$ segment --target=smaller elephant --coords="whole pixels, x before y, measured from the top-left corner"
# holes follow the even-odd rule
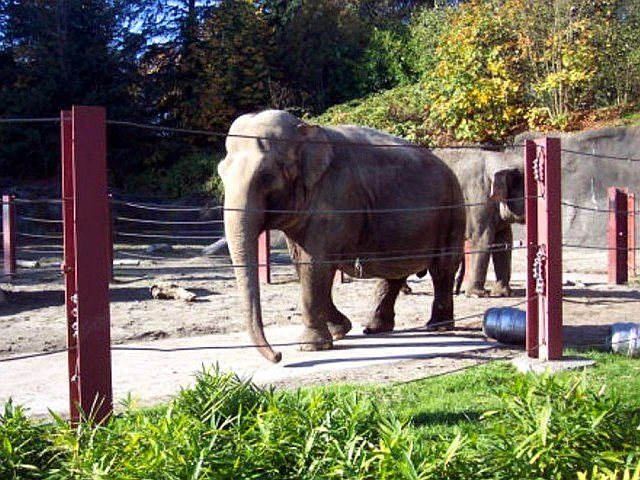
[[[466,231],[467,247],[472,254],[468,265],[463,262],[462,275],[466,274],[464,289],[466,296],[483,297],[489,294],[496,296],[510,296],[511,263],[513,236],[511,224],[525,222],[524,179],[524,170],[522,158],[508,156],[502,152],[477,149],[438,149],[434,151],[455,173],[460,182],[467,206],[467,218]],[[490,292],[484,288],[490,259],[493,263],[496,279]]]

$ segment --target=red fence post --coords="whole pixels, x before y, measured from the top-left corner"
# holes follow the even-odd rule
[[[527,226],[528,266],[527,293],[527,326],[531,328],[537,317],[537,341],[534,346],[533,332],[527,332],[527,349],[530,356],[546,360],[556,360],[562,358],[562,260],[561,189],[561,159],[560,140],[556,138],[544,138],[536,140],[533,148],[528,140],[525,145]],[[537,294],[537,309],[532,305]],[[529,225],[535,222],[537,227]],[[535,153],[531,154],[534,147]]]
[[[637,274],[636,267],[636,246],[635,235],[636,231],[635,222],[635,212],[636,206],[634,193],[628,193],[628,205],[627,203],[628,211],[628,273],[634,278]]]
[[[72,422],[77,423],[80,417],[80,413],[78,407],[80,403],[80,394],[76,375],[78,354],[77,344],[78,340],[77,332],[75,270],[74,205],[72,146],[71,111],[61,111],[62,193],[63,242],[64,260],[61,266],[65,281],[65,299],[67,326],[67,346],[70,406],[70,417]]]
[[[259,236],[258,243],[258,269],[259,281],[270,284],[271,282],[270,246],[270,230],[266,230]]]
[[[13,276],[16,272],[16,218],[15,205],[14,201],[15,197],[11,195],[2,195],[2,214],[3,238],[4,275]]]
[[[527,270],[526,293],[527,302],[526,313],[526,353],[531,358],[537,358],[539,354],[538,347],[538,302],[536,290],[536,279],[534,273],[534,266],[538,245],[537,222],[537,188],[536,175],[534,171],[536,163],[536,143],[532,140],[525,140],[525,157],[524,161],[525,173],[525,201],[526,223]]]
[[[626,189],[614,187],[609,187],[608,192],[608,228],[607,232],[608,246],[608,281],[612,284],[625,284],[628,280],[628,202]]]
[[[69,363],[71,398],[71,421],[80,421],[80,412],[97,422],[101,422],[108,418],[113,409],[110,341],[109,286],[109,218],[106,163],[106,120],[104,108],[79,106],[72,109],[71,115],[67,112],[62,112],[64,208],[65,220],[64,233],[67,298],[67,310],[69,317]]]

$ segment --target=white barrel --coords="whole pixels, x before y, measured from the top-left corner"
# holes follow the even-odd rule
[[[616,323],[611,326],[611,333],[609,341],[611,349],[613,352],[627,355],[631,357],[636,357],[640,356],[640,324],[636,323],[628,322],[626,323]]]

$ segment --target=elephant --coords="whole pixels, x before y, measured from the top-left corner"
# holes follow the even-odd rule
[[[428,150],[401,139],[373,129],[351,126],[325,127],[309,124],[284,110],[267,110],[240,116],[231,125],[226,140],[227,154],[217,168],[224,185],[224,226],[248,330],[253,342],[264,357],[275,363],[281,360],[281,352],[275,352],[265,338],[260,301],[260,289],[257,272],[257,240],[262,230],[282,230],[293,249],[300,280],[303,330],[300,346],[301,350],[321,350],[333,348],[333,341],[343,338],[352,328],[351,321],[337,309],[332,298],[332,286],[337,268],[354,277],[376,278],[375,309],[365,323],[364,333],[388,332],[394,329],[394,306],[400,288],[409,274],[428,271],[434,282],[434,297],[428,329],[453,329],[453,286],[455,274],[462,256],[466,217],[462,191],[452,170]]]
[[[455,173],[461,185],[467,206],[466,238],[469,242],[468,247],[471,252],[479,252],[470,256],[470,265],[463,264],[461,275],[467,274],[464,289],[466,296],[483,297],[490,293],[494,296],[510,296],[511,258],[513,238],[512,223],[525,223],[524,177],[522,157],[508,156],[505,152],[477,149],[434,149],[434,153],[446,163]],[[484,287],[490,258],[494,266],[496,281],[489,293]]]

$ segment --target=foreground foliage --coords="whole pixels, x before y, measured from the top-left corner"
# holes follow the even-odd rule
[[[184,391],[169,405],[149,410],[136,409],[131,403],[105,426],[83,425],[71,429],[60,417],[48,424],[30,422],[22,408],[7,403],[0,418],[0,479],[43,478],[175,479],[200,478],[225,479],[234,478],[390,478],[424,479],[429,478],[573,478],[594,479],[638,478],[640,471],[640,400],[637,395],[639,362],[627,360],[608,362],[597,372],[538,378],[516,374],[506,365],[485,366],[459,374],[401,386],[378,388],[330,387],[284,392],[260,389],[249,382],[213,369],[200,372],[194,387]],[[610,389],[600,383],[607,374],[619,371],[632,372],[634,380],[617,382]]]

